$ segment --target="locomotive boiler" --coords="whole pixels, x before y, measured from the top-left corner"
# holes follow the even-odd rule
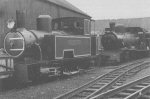
[[[15,61],[15,75],[21,82],[25,82],[30,80],[33,81],[38,78],[42,75],[59,75],[67,72],[71,73],[73,71],[77,71],[80,69],[84,69],[89,67],[91,61],[95,60],[95,56],[96,57],[98,53],[96,42],[96,36],[94,36],[90,35],[90,21],[86,19],[82,18],[73,17],[63,18],[53,19],[53,21],[50,17],[46,16],[40,16],[37,20],[37,30],[28,30],[24,28],[19,28],[11,31],[5,36],[4,43],[4,48],[7,53],[11,56],[15,58],[14,63]]]
[[[132,59],[137,58],[146,54],[149,49],[149,41],[150,33],[144,29],[140,27],[126,27],[122,25],[115,25],[115,23],[111,23],[110,26],[110,28],[106,28],[105,31],[104,35],[102,35],[101,43],[102,43],[104,49],[104,53],[102,53],[106,55],[107,52],[113,52],[113,54],[107,54],[111,59],[115,58],[112,56],[118,56],[118,57],[117,61],[128,60]],[[117,53],[119,54],[116,54]]]
[[[127,27],[120,25],[119,25],[115,27],[115,31],[110,31],[105,33],[102,37],[102,44],[105,50],[114,50],[122,48],[130,48],[143,49],[141,48],[145,49],[150,46],[148,46],[147,38],[146,36],[150,35],[150,33],[147,32],[143,29],[139,27]]]
[[[27,29],[21,28],[23,29],[20,29],[15,32],[9,32],[6,36],[4,42],[4,47],[7,53],[13,57],[17,58],[20,57],[32,57],[30,58],[40,60],[42,58],[42,54],[41,50],[40,43],[44,37],[44,35],[50,35],[50,34],[45,32],[39,31],[41,32],[33,30],[29,31]]]

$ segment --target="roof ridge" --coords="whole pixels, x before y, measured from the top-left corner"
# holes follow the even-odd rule
[[[85,15],[89,17],[92,17],[90,16],[83,11],[78,8],[66,0],[47,0],[47,1],[55,4],[61,6],[70,10],[72,10],[78,13]]]

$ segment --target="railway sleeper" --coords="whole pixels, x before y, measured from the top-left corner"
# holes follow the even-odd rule
[[[119,75],[124,72],[121,71],[119,71],[112,74]]]
[[[112,74],[113,77],[119,76],[119,74]]]
[[[85,97],[89,95],[95,91],[97,90],[89,89],[87,89],[83,91],[78,94],[73,96],[74,97]]]
[[[108,89],[111,90],[115,88],[115,87],[112,86]]]
[[[121,86],[123,84],[121,83],[116,83],[112,86]]]
[[[90,87],[88,88],[99,88],[105,85],[106,84],[96,84]]]
[[[116,76],[109,76],[105,78],[110,78],[111,79],[116,78]]]
[[[78,94],[76,96],[75,94],[72,98],[71,96],[71,99],[80,99],[85,97],[85,96]]]
[[[144,87],[148,86],[143,84],[140,84],[136,85],[136,87]]]
[[[111,98],[116,98],[114,99],[118,98],[121,99],[126,97],[128,95],[124,94],[118,94],[120,93],[116,94],[115,95],[110,97]]]
[[[118,81],[116,82],[118,83],[123,83],[125,82],[120,80]]]
[[[114,79],[110,78],[105,78],[101,80],[108,81],[112,81]]]
[[[119,87],[119,85],[117,86],[118,85],[113,85],[112,88],[109,89],[114,89]]]
[[[124,97],[127,96],[131,95],[133,93],[123,92],[123,91],[119,93],[118,94]]]
[[[103,86],[96,87],[92,87],[94,86],[88,88],[96,90],[98,89],[102,87]]]
[[[111,81],[102,80],[100,81],[98,82],[100,83],[107,84]]]
[[[119,72],[123,72],[128,70],[128,68],[124,68],[124,69],[119,70]]]
[[[126,74],[123,74],[122,78],[120,79],[125,79],[129,76],[132,76],[130,75],[126,76]]]
[[[127,89],[123,91],[122,92],[132,93],[137,91],[137,89]]]
[[[120,86],[120,85],[114,84],[116,85],[111,86],[115,88],[116,88]]]
[[[118,83],[117,81],[116,85],[120,85],[119,86],[123,84],[124,83]]]
[[[140,71],[145,68],[139,68],[137,69],[136,69],[132,71],[131,72],[135,73]]]
[[[82,92],[91,92],[91,93],[97,90],[98,89],[87,88],[89,89],[86,89]]]
[[[139,71],[138,69],[138,71],[136,70],[137,71],[133,70],[131,71],[129,71],[128,74],[131,75],[132,75]]]
[[[132,75],[128,73],[127,73],[123,75],[126,77],[128,77]]]
[[[146,86],[150,84],[150,83],[142,83],[137,85],[141,85]]]
[[[126,78],[121,78],[119,81],[123,82],[126,81]]]
[[[131,87],[131,89],[136,89],[138,90],[144,87],[140,86],[136,86],[138,85]]]

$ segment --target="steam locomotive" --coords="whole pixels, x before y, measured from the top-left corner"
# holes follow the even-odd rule
[[[53,75],[61,75],[65,73],[74,73],[72,72],[77,71],[80,69],[84,69],[89,68],[91,62],[94,62],[98,54],[97,45],[97,38],[95,35],[91,35],[90,32],[90,20],[82,18],[76,17],[69,17],[53,19],[49,16],[45,15],[42,15],[37,18],[37,30],[28,30],[24,28],[19,28],[13,29],[5,36],[4,43],[4,48],[7,54],[15,58],[14,61],[15,65],[14,68],[15,72],[15,76],[19,82],[23,82],[34,81],[38,79],[40,77],[44,75],[48,76]],[[11,22],[10,22],[8,26],[13,27],[11,26],[15,24]]]
[[[101,42],[103,46],[104,50],[102,53],[102,55],[107,56],[107,59],[105,59],[105,63],[108,60],[110,60],[110,62],[121,62],[136,59],[148,56],[150,48],[150,33],[146,30],[144,28],[138,27],[126,27],[123,25],[117,25],[113,22],[110,23],[110,28],[105,28],[105,32],[103,36],[102,34]]]

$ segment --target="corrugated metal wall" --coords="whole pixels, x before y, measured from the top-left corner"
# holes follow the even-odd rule
[[[25,28],[30,29],[36,29],[36,19],[39,15],[46,14],[50,15],[52,18],[65,17],[85,17],[89,18],[90,17],[82,14],[80,14],[75,12],[67,9],[63,7],[61,7],[52,3],[40,0],[0,0],[0,48],[3,47],[3,41],[4,37],[9,30],[6,28],[6,24],[8,20],[8,19],[12,19],[16,20],[16,10],[17,10],[24,13],[25,15]]]

